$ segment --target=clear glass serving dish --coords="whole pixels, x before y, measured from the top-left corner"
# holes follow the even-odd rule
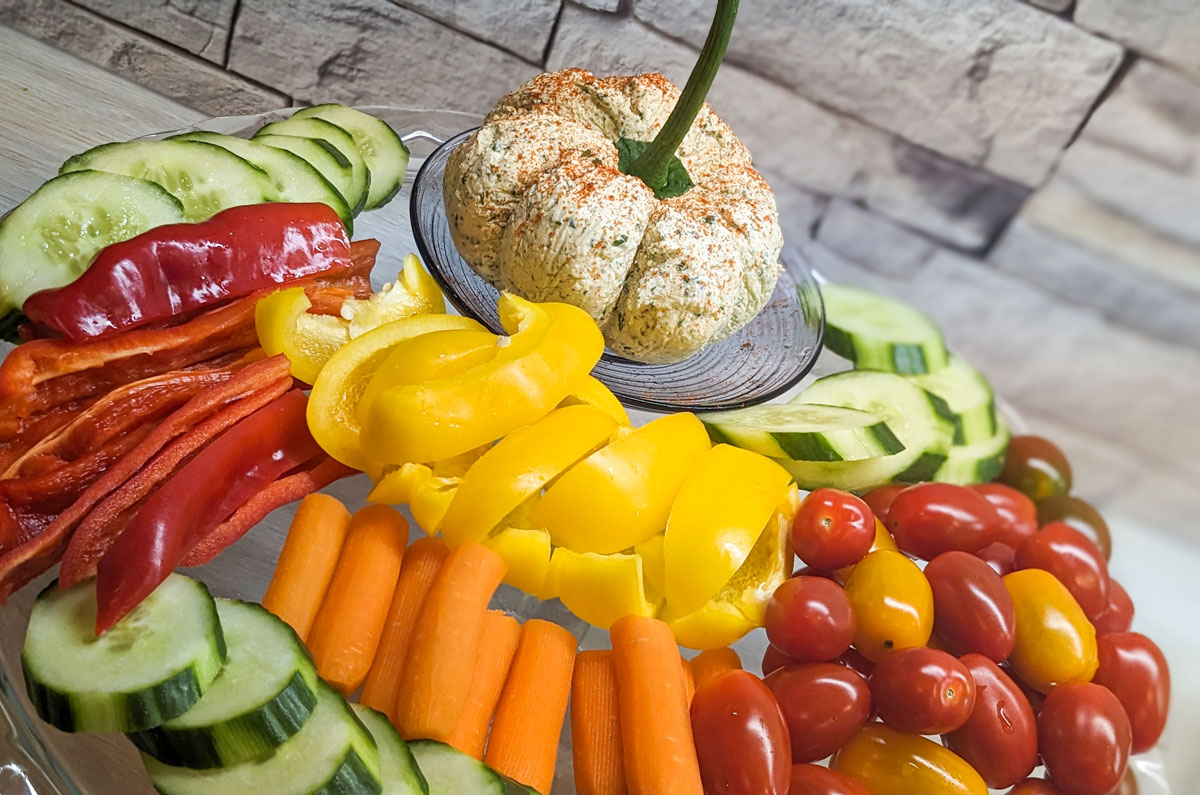
[[[40,722],[33,713],[24,692],[19,656],[31,606],[37,593],[54,578],[52,571],[15,595],[0,611],[0,795],[152,795],[153,791],[132,745],[120,736],[68,735]],[[403,192],[384,209],[359,216],[356,237],[377,237],[383,244],[374,274],[376,286],[395,277],[406,253],[417,250],[407,211],[417,171],[444,140],[479,123],[478,117],[457,112],[410,110],[382,107],[362,108],[387,120],[403,137],[413,154]],[[295,508],[294,504],[278,509],[209,565],[186,572],[206,582],[215,595],[255,600],[261,599]],[[1141,795],[1194,792],[1189,749],[1195,742],[1178,720],[1172,722],[1161,745],[1175,751],[1169,764],[1161,750],[1136,759]],[[607,632],[590,628],[567,612],[557,601],[541,602],[503,585],[493,604],[524,620],[533,616],[553,620],[567,627],[578,637],[582,648],[602,648],[608,644]],[[211,119],[192,128],[247,135],[263,124],[286,117],[291,111],[277,111],[261,115]],[[325,489],[355,510],[363,505],[371,483],[362,475],[341,481]],[[560,743],[554,795],[573,794],[569,721]],[[735,645],[747,669],[758,672],[766,635],[759,629]],[[1130,585],[1141,611],[1151,614],[1170,596]],[[822,358],[807,379],[846,368],[837,357]],[[632,411],[635,424],[649,419],[649,412]],[[1015,428],[1021,428],[1019,419],[1010,415]],[[422,533],[413,522],[413,538]]]

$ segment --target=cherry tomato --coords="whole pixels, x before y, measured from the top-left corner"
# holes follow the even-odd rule
[[[1092,620],[1098,634],[1126,632],[1130,629],[1134,613],[1134,605],[1126,590],[1114,579],[1110,579],[1109,595],[1107,607],[1097,616]]]
[[[1170,675],[1166,660],[1160,649],[1147,637],[1139,633],[1124,632],[1098,635],[1099,666],[1092,681],[1107,688],[1117,697],[1128,716],[1132,731],[1132,753],[1140,753],[1149,749],[1157,742],[1165,726],[1170,698]]]
[[[875,667],[875,663],[865,657],[857,650],[852,647],[834,661],[856,671],[864,677],[869,677]]]
[[[890,533],[884,524],[876,518],[875,527],[875,539],[868,554],[882,549],[892,551],[899,551]],[[844,584],[848,579],[850,574],[853,570],[855,566],[851,565],[846,567],[840,568],[833,573],[836,580]]]
[[[793,763],[813,762],[825,758],[838,749],[867,719],[870,708],[870,693],[866,680],[853,670],[831,663],[790,664],[771,673],[764,681],[774,694],[781,708],[790,732]]]
[[[832,660],[847,650],[854,637],[855,627],[854,616],[848,596],[841,586],[829,579],[802,576],[787,580],[777,588],[767,604],[764,623],[771,645],[796,662],[820,662]]]
[[[903,551],[924,559],[930,560],[943,552],[954,550],[976,552],[996,540],[1000,530],[1001,520],[996,508],[982,495],[966,487],[943,483],[923,483],[911,487],[897,496],[890,507],[888,526],[898,547]]]
[[[1098,665],[1095,630],[1068,590],[1049,572],[1039,569],[1026,569],[1004,576],[1003,581],[1013,600],[1016,620],[1015,643],[1009,662],[1017,676],[1039,692],[1049,693],[1056,684],[1090,681]]]
[[[1119,784],[1125,772],[1131,748],[1131,729],[1128,717],[1116,696],[1105,687],[1092,683],[1071,683],[1055,687],[1048,695],[1038,719],[1039,748],[1049,776],[1066,795],[1092,795],[1109,792]]]
[[[982,654],[998,663],[1008,658],[1015,641],[1015,615],[1012,600],[1000,576],[987,563],[968,553],[952,551],[938,556],[925,567],[924,573],[932,589],[934,602],[934,636],[948,652],[958,655],[974,652]]]
[[[784,795],[788,792],[791,770],[791,753],[789,732],[781,711],[770,689],[753,674],[740,670],[730,670],[719,675],[696,691],[691,706],[691,720],[702,781],[707,792],[735,795]]]
[[[978,558],[986,563],[1002,577],[1015,570],[1015,549],[1007,544],[996,542],[987,546],[975,553]]]
[[[791,783],[788,795],[871,795],[864,785],[843,774],[815,764],[807,763],[792,766]]]
[[[1016,550],[1016,569],[1042,569],[1050,572],[1068,589],[1090,620],[1100,614],[1108,606],[1109,578],[1106,562],[1100,549],[1081,533],[1065,523],[1052,523],[1027,540]]]
[[[871,553],[855,566],[845,586],[855,617],[854,647],[868,659],[877,662],[890,650],[924,646],[928,641],[933,627],[933,597],[929,584],[919,567],[901,553],[885,550],[879,550]]]
[[[1038,531],[1040,525],[1035,504],[1028,496],[1010,486],[1000,483],[984,483],[969,487],[983,496],[996,508],[1001,520],[1000,530],[996,536],[996,540],[1015,548],[1024,540]]]
[[[791,577],[820,577],[837,582],[833,572],[825,570],[817,569],[813,567],[805,565],[794,570]]]
[[[796,555],[808,565],[821,569],[836,569],[856,563],[867,554],[873,543],[875,534],[875,518],[867,503],[855,495],[832,488],[820,488],[810,493],[802,502],[794,518],[791,530],[791,542]]]
[[[1063,795],[1063,792],[1051,782],[1044,779],[1028,778],[1018,783],[1005,795]]]
[[[1036,717],[1031,706],[1016,683],[991,660],[981,654],[966,654],[959,660],[970,674],[975,684],[976,692],[975,706],[965,724],[959,729],[942,737],[945,745],[972,765],[991,788],[1009,787],[1030,774],[1037,763],[1038,755]]]
[[[769,644],[764,651],[761,666],[761,670],[764,677],[776,670],[792,662],[784,653]]]
[[[987,795],[987,786],[977,772],[966,762],[951,751],[924,737],[902,733],[881,724],[868,724],[856,732],[836,754],[831,764],[832,769],[849,775],[865,784],[873,795]]]
[[[1063,494],[1040,500],[1036,504],[1039,525],[1043,526],[1055,522],[1064,522],[1074,527],[1092,540],[1102,551],[1106,559],[1111,559],[1112,543],[1111,535],[1107,523],[1098,511],[1089,503],[1075,496]]]
[[[1036,502],[1052,496],[1069,493],[1072,485],[1072,472],[1067,458],[1057,446],[1045,438],[1029,435],[1013,436],[1010,441],[1003,468],[998,480],[1024,493]]]
[[[866,493],[863,498],[872,511],[876,518],[880,520],[886,525],[888,521],[888,516],[892,502],[898,494],[908,488],[908,484],[890,484],[878,487]]]
[[[907,733],[932,735],[951,732],[965,724],[974,707],[976,696],[975,684],[965,666],[947,652],[926,648],[911,648],[890,652],[876,666],[868,682],[875,711],[884,722],[893,728]]]
[[[1035,715],[1039,715],[1045,700],[1045,694],[1040,692],[1021,679],[1012,668],[1010,663],[1006,662],[1001,666],[1001,670],[1016,684],[1030,705]]]

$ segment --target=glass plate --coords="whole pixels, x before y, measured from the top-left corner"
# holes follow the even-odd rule
[[[31,606],[38,592],[54,578],[52,571],[16,594],[0,611],[0,795],[150,795],[154,793],[133,746],[118,735],[68,735],[36,719],[25,695],[19,657]],[[361,108],[391,123],[413,152],[402,194],[381,210],[365,213],[356,220],[356,237],[380,238],[382,247],[373,277],[376,287],[396,276],[406,252],[417,250],[405,208],[410,200],[417,171],[444,140],[479,123],[479,117],[464,113],[371,106]],[[209,565],[186,572],[203,580],[215,595],[260,601],[295,509],[295,504],[278,509]],[[582,649],[607,647],[607,632],[586,626],[555,601],[541,602],[503,585],[492,604],[523,620],[533,617],[556,621],[577,635]],[[292,110],[281,110],[259,115],[210,119],[189,128],[247,135],[266,123],[287,117]],[[1135,759],[1142,795],[1162,795],[1169,792],[1161,749]],[[1171,746],[1184,753],[1171,770],[1173,776],[1187,776],[1188,751],[1195,743],[1180,720],[1183,704],[1175,703],[1175,721],[1169,726],[1159,749]],[[363,506],[371,483],[362,475],[337,482],[324,490],[342,500],[352,511]],[[573,794],[569,720],[563,731],[553,795]],[[765,634],[759,629],[735,645],[747,669],[757,672],[766,643]],[[1166,613],[1169,595],[1156,593],[1148,582],[1133,591],[1144,614]],[[823,358],[809,378],[845,369],[845,363],[833,356]],[[653,415],[637,410],[630,412],[636,425]],[[1189,791],[1181,777],[1175,783],[1177,793]],[[1176,557],[1174,562],[1181,567],[1200,563]],[[1156,549],[1154,558],[1171,558],[1166,551]],[[1014,428],[1022,429],[1019,418],[1009,416]],[[412,522],[414,539],[424,534]],[[1122,548],[1138,549],[1130,538]],[[1167,631],[1155,626],[1152,635]],[[794,270],[800,263],[784,263]]]
[[[606,351],[593,372],[625,403],[653,410],[710,410],[736,408],[769,400],[790,389],[811,369],[820,350],[823,327],[823,307],[814,277],[802,261],[795,258],[787,260],[773,293],[763,311],[737,333],[683,361],[667,365],[638,363]],[[441,190],[448,156],[474,129],[468,129],[453,137],[426,159],[415,178],[410,212],[415,238],[424,262],[458,311],[480,321],[497,333],[502,332],[497,313],[498,290],[475,273],[458,252],[451,237]]]

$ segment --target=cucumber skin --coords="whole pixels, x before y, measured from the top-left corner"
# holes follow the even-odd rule
[[[384,714],[362,704],[350,704],[360,721],[375,739],[380,752],[381,772],[387,786],[404,788],[408,795],[429,795],[428,784],[410,748]],[[405,769],[402,773],[402,781],[387,781],[388,772],[385,758],[389,752],[385,750],[385,744],[395,744],[394,752],[400,756],[400,766]],[[380,739],[371,728],[377,724],[381,733],[389,733],[391,737]]]
[[[380,795],[382,791],[382,782],[371,771],[369,767],[354,748],[350,748],[333,777],[327,781],[325,785],[314,791],[313,795]]]
[[[903,343],[887,343],[888,355],[886,360],[878,360],[867,351],[859,351],[850,335],[827,322],[825,328],[824,345],[836,354],[855,363],[856,368],[869,369],[877,369],[902,375],[920,375],[936,371],[946,366],[948,355],[943,343],[940,349],[940,353],[931,358],[927,356],[925,346]]]

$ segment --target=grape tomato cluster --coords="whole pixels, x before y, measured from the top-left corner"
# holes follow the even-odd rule
[[[1149,637],[1130,631],[1134,602],[1107,570],[1112,547],[1108,528],[1094,508],[1071,494],[1071,466],[1057,446],[1038,436],[1014,436],[999,482],[966,487],[941,483],[883,486],[860,497],[830,488],[810,492],[796,515],[790,539],[802,566],[773,595],[764,619],[769,644],[761,662],[765,686],[745,709],[747,720],[721,726],[718,741],[708,741],[708,766],[725,771],[722,781],[755,780],[757,789],[723,788],[734,795],[843,795],[907,793],[984,795],[989,787],[1019,794],[1103,795],[1137,792],[1127,760],[1155,745],[1166,723],[1170,686],[1166,659]],[[744,771],[770,768],[782,782],[781,758],[791,765],[789,788],[767,784]],[[762,718],[765,695],[774,696],[779,720]],[[759,746],[772,749],[770,766],[743,750]],[[693,713],[697,742],[713,722]],[[748,687],[718,678],[706,688]],[[1040,763],[1046,769],[1043,778],[1030,778]]]

